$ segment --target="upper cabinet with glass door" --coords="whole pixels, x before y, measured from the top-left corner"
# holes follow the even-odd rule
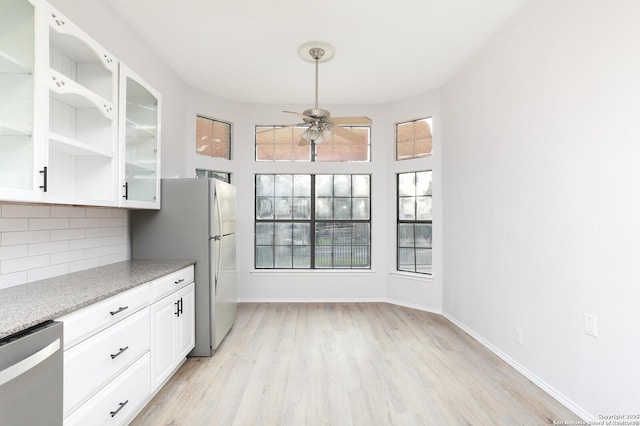
[[[117,128],[118,62],[114,57],[58,11],[43,2],[48,26],[48,51],[42,55],[48,57],[47,82],[49,91],[48,138],[46,181],[47,201],[91,205],[117,205],[116,197],[118,133]]]
[[[124,207],[160,209],[160,135],[161,98],[159,93],[127,67],[121,64],[120,71],[120,171],[121,196],[119,205]]]
[[[33,4],[26,0],[1,0],[0,6],[0,200],[39,201],[42,197],[42,191],[37,187],[44,183],[38,172],[43,166],[43,152],[36,144],[39,130],[34,119],[38,105],[37,98],[35,59],[36,51],[35,29],[36,11]]]

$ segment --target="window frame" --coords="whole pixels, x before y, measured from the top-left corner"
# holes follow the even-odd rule
[[[428,190],[425,196],[431,198],[431,213],[433,210],[433,169],[428,169],[424,170],[410,171],[396,173],[396,272],[415,274],[420,276],[433,277],[433,213],[430,219],[418,219],[417,217],[413,219],[401,219],[401,215],[400,206],[401,202],[400,177],[402,175],[414,174],[417,178],[418,173],[431,173],[431,191]],[[431,227],[430,244],[426,249],[431,250],[431,268],[430,272],[422,272],[418,271],[418,264],[417,260],[416,249],[422,248],[416,246],[415,239],[415,225],[428,225]],[[400,245],[401,232],[400,231],[401,225],[412,224],[414,228],[414,242],[413,247],[405,247]],[[414,270],[401,269],[401,249],[407,249],[413,248],[414,262]],[[418,194],[412,197],[417,198]],[[418,179],[414,178],[414,182]]]
[[[196,114],[196,146],[195,153],[196,155],[214,159],[227,160],[231,160],[233,155],[232,148],[233,127],[232,123],[228,121],[210,117],[203,114]],[[228,157],[221,157],[213,155],[213,146],[212,149],[212,155],[202,154],[197,150],[198,146],[198,128],[197,124],[199,118],[212,121],[212,127],[216,123],[221,123],[228,126],[229,130],[228,137]]]
[[[372,225],[371,214],[372,210],[371,193],[372,175],[368,173],[256,173],[254,177],[254,269],[258,271],[372,271]],[[257,204],[259,195],[258,194],[258,178],[265,175],[274,177],[274,183],[276,176],[310,176],[309,219],[293,218],[277,219],[275,210],[271,219],[259,219]],[[353,253],[354,247],[366,245],[362,244],[355,244],[353,239],[355,228],[351,228],[351,240],[348,246],[350,251],[350,266],[336,266],[335,260],[336,246],[333,233],[331,245],[317,244],[316,233],[319,224],[333,226],[343,224],[353,225],[358,224],[366,224],[368,229],[367,240],[367,266],[354,266]],[[281,245],[276,244],[275,227],[277,223],[286,224],[309,224],[309,267],[295,267],[295,259],[293,255],[293,248],[302,246],[293,244],[284,247],[292,247],[291,267],[277,267],[276,248]],[[318,198],[331,198],[333,206],[336,199],[349,198],[353,207],[353,199],[368,198],[367,219],[354,219],[352,210],[350,219],[335,219],[335,210],[332,219],[317,218],[316,209]],[[350,176],[351,194],[347,197],[336,196],[333,188],[331,197],[317,197],[316,180],[317,176]],[[274,238],[272,243],[258,245],[258,226],[265,223],[274,223]],[[331,246],[331,267],[321,267],[317,265],[316,250],[318,246]],[[368,197],[353,195],[353,176],[366,176],[368,180]],[[273,253],[273,267],[258,266],[258,246],[263,247],[272,247]],[[334,227],[331,232],[336,232]],[[273,194],[274,200],[277,195]]]
[[[424,117],[395,123],[394,127],[395,137],[395,161],[401,161],[424,158],[428,157],[433,155],[433,116]],[[415,122],[426,120],[430,130],[431,136],[431,150],[423,154],[416,155],[415,152],[416,148],[416,144],[415,131],[413,137],[409,140],[413,142],[413,148],[414,154],[411,156],[399,158],[399,142],[399,126],[404,125],[411,123],[414,123],[414,127],[415,129]]]

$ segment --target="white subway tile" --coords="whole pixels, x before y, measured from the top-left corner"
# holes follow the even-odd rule
[[[5,246],[36,243],[46,242],[50,241],[50,231],[34,231],[12,232],[4,232],[1,234],[1,245]]]
[[[113,254],[118,253],[122,253],[125,251],[125,247],[122,245],[112,245],[108,246],[103,246],[85,250],[85,258],[99,257]]]
[[[37,217],[50,217],[50,206],[46,205],[24,204],[2,204],[2,217],[8,218],[9,217],[20,217],[24,218]]]
[[[0,262],[0,273],[5,274],[22,271],[38,268],[50,265],[49,255],[41,255],[39,256],[33,256],[22,258],[12,259],[8,260],[4,260]]]
[[[88,239],[72,240],[70,242],[69,249],[72,250],[86,249],[93,248],[101,246],[100,238],[86,238]]]
[[[115,209],[111,209],[111,216],[114,217],[119,217],[123,218],[128,215],[126,214],[127,210],[114,208]]]
[[[78,229],[54,230],[51,231],[51,241],[70,240],[76,240],[85,238],[85,229],[82,228]]]
[[[32,282],[66,274],[69,272],[69,264],[60,264],[41,268],[33,269],[28,271],[28,282]]]
[[[67,251],[69,246],[69,242],[65,240],[66,241],[60,241],[43,243],[31,244],[28,247],[28,255],[32,256],[62,252]]]
[[[2,260],[13,259],[23,257],[28,257],[28,245],[16,245],[14,246],[0,247],[0,261]]]
[[[50,215],[52,217],[62,217],[71,218],[86,217],[86,210],[84,207],[70,206],[51,206],[51,210]]]
[[[0,275],[0,289],[6,288],[27,283],[28,275],[26,271],[23,271],[10,274],[4,274]]]
[[[65,229],[69,229],[69,218],[29,218],[29,230],[42,230]]]
[[[108,208],[87,208],[86,211],[86,217],[99,218],[105,218],[112,217],[112,210],[114,209]]]
[[[100,261],[98,257],[94,258],[86,259],[79,261],[69,263],[69,271],[70,273],[84,270],[100,266]]]
[[[24,218],[0,218],[0,232],[13,231],[25,231],[29,230],[28,225],[28,219]]]
[[[100,218],[100,227],[120,227],[124,226],[124,218]]]
[[[103,237],[112,236],[113,234],[112,228],[88,228],[90,229],[86,229],[86,237],[88,238]]]
[[[100,226],[100,218],[71,218],[70,221],[69,228],[95,228]]]
[[[115,236],[126,235],[126,227],[112,227],[110,228],[106,228],[104,229],[109,229],[111,233],[110,235]]]
[[[86,250],[77,250],[73,251],[68,251],[56,253],[50,255],[50,262],[52,265],[57,264],[75,262],[83,260],[87,257],[85,251]]]
[[[127,241],[126,240],[123,234],[120,236],[116,236],[104,237],[100,238],[100,245],[103,246],[115,245],[119,244],[123,244]]]

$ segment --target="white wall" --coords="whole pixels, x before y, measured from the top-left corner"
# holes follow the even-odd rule
[[[640,358],[638,258],[640,251],[640,192],[637,187],[640,180],[640,56],[637,49],[640,38],[640,2],[633,0],[541,0],[531,2],[521,15],[509,22],[442,90],[444,229],[444,309],[449,317],[540,380],[541,384],[584,416],[638,413],[640,406]],[[584,333],[584,312],[597,315],[599,337],[590,337]],[[514,327],[523,328],[523,346],[514,342]]]

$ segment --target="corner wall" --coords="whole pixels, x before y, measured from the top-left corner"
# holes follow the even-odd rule
[[[548,391],[586,419],[639,412],[640,358],[638,260],[640,233],[640,190],[640,127],[640,57],[637,44],[640,39],[640,3],[632,0],[608,2],[595,0],[534,1],[475,55],[442,89],[443,139],[444,251],[444,284],[443,303],[445,314],[538,381]],[[598,338],[585,334],[584,313],[598,316]],[[515,328],[523,329],[523,345],[515,343]]]

